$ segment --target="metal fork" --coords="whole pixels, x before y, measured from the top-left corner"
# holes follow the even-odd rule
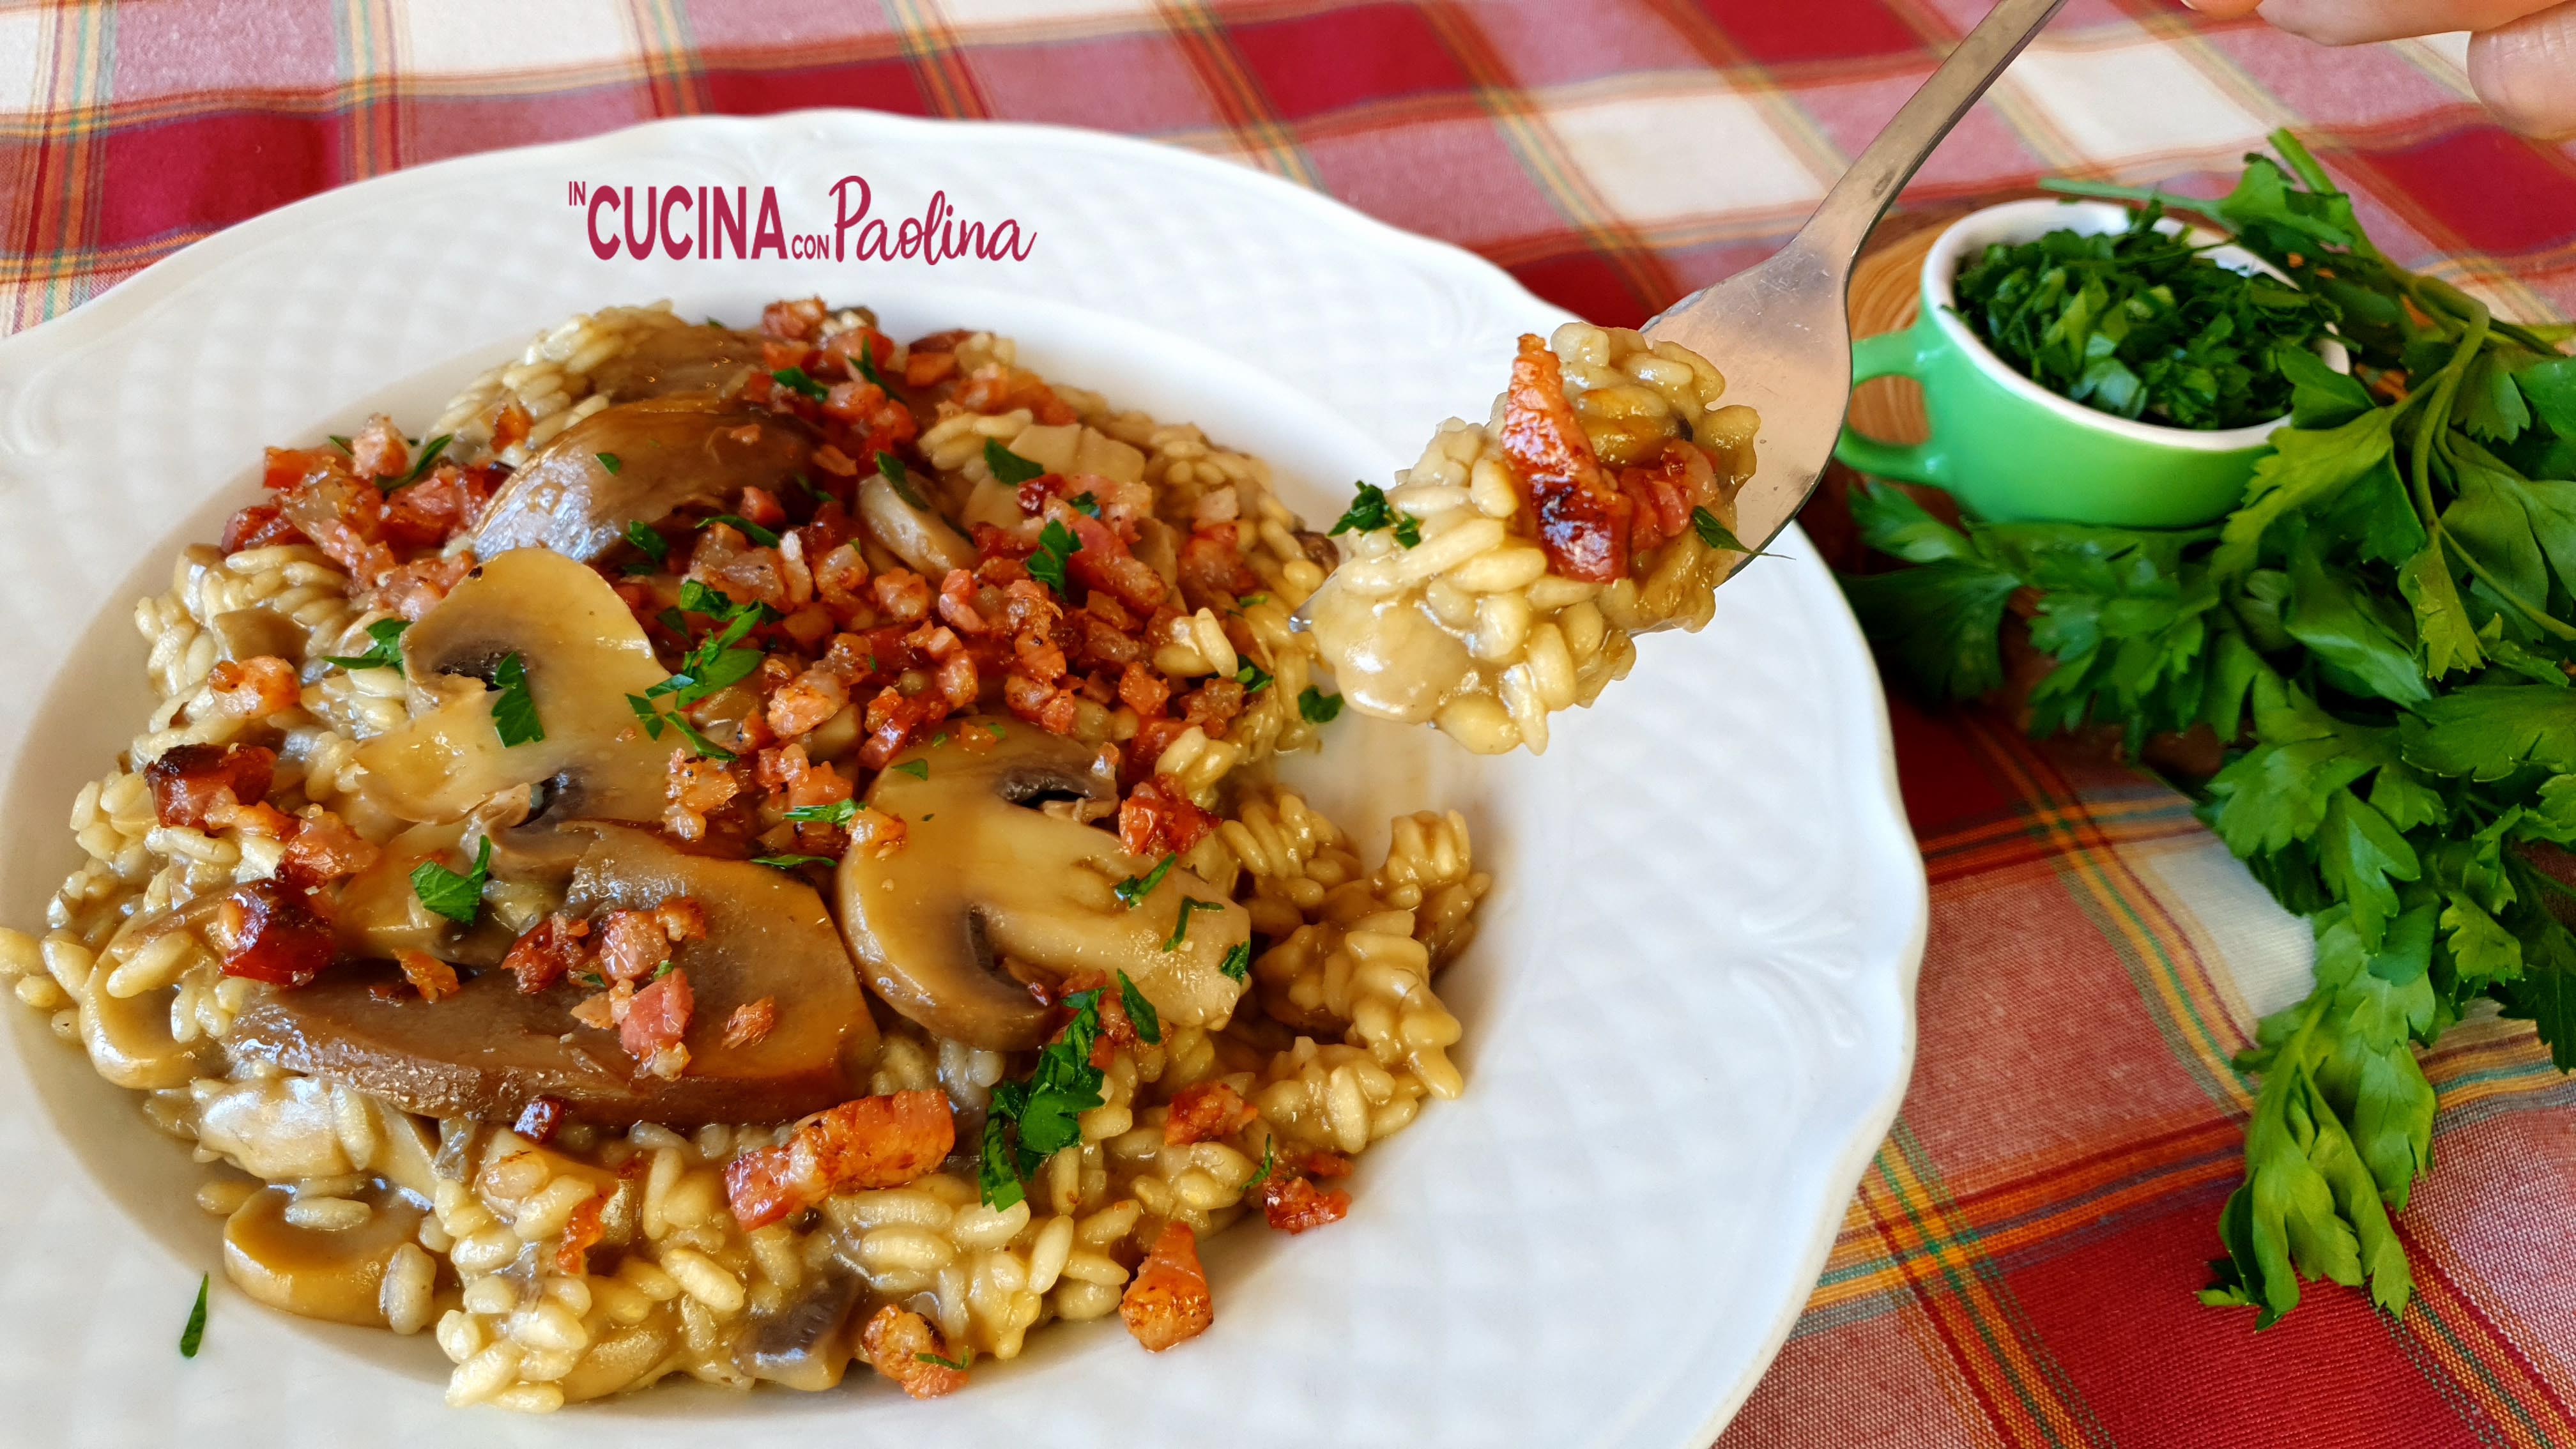
[[[1760,412],[1756,472],[1737,496],[1736,536],[1751,548],[1765,547],[1789,522],[1812,492],[1838,438],[1851,390],[1851,350],[1846,308],[1850,275],[1861,247],[1886,208],[1931,151],[2066,0],[2000,0],[1913,95],[1840,178],[1794,238],[1774,257],[1678,302],[1642,329],[1652,338],[1673,340],[1714,361],[1728,379],[1725,402],[1747,404]]]

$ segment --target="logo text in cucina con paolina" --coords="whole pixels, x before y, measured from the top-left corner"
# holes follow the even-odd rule
[[[871,215],[873,195],[866,179],[851,174],[829,187],[835,211],[828,230],[791,230],[785,222],[775,186],[652,185],[568,183],[568,203],[586,212],[587,238],[595,257],[645,259],[657,253],[674,260],[746,260],[919,261],[932,265],[958,259],[1026,261],[1034,247],[1035,233],[1008,216],[992,222],[960,215],[943,189],[934,191],[920,213],[889,220]]]

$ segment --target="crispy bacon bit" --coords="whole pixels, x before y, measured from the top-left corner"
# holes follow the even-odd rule
[[[363,479],[399,478],[408,471],[410,464],[408,448],[403,436],[386,415],[380,414],[372,416],[350,443],[351,470]]]
[[[529,436],[533,421],[523,406],[514,399],[496,405],[489,421],[491,451],[498,454],[523,441]]]
[[[931,611],[932,593],[928,581],[918,574],[902,569],[892,569],[876,576],[873,582],[874,601],[879,609],[891,619],[902,622],[913,622],[923,618]]]
[[[824,304],[817,297],[797,300],[782,299],[765,306],[760,321],[760,331],[767,337],[810,343],[816,338],[828,312]]]
[[[458,977],[451,965],[425,953],[414,950],[396,951],[396,964],[425,1003],[434,1003],[456,994],[460,988]]]
[[[728,1048],[739,1048],[753,1045],[764,1039],[774,1028],[778,1015],[775,998],[765,996],[739,1006],[729,1015],[723,1031],[722,1044]]]
[[[674,943],[704,939],[707,930],[704,909],[694,898],[676,897],[661,902],[654,908],[653,915],[669,940]]]
[[[1121,1299],[1120,1314],[1131,1334],[1149,1351],[1160,1352],[1203,1333],[1213,1321],[1212,1296],[1195,1247],[1195,1234],[1186,1224],[1176,1221],[1166,1223]]]
[[[563,1238],[556,1255],[556,1265],[559,1273],[577,1278],[586,1271],[588,1250],[605,1236],[604,1214],[606,1203],[605,1196],[595,1193],[575,1208],[566,1223]]]
[[[1165,1145],[1180,1146],[1230,1136],[1247,1126],[1258,1114],[1233,1088],[1219,1081],[1204,1081],[1185,1088],[1172,1099],[1164,1128]]]
[[[1167,852],[1188,853],[1218,826],[1215,817],[1192,802],[1185,794],[1159,775],[1139,784],[1129,795],[1119,810],[1118,829],[1122,848],[1132,855],[1158,859]]]
[[[908,838],[908,825],[905,820],[868,807],[862,807],[856,812],[849,828],[851,849],[865,852],[868,858],[878,860],[888,859],[903,848]]]
[[[769,698],[766,706],[769,727],[781,739],[791,739],[816,729],[849,705],[848,685],[834,673],[819,667],[809,668]]]
[[[648,977],[670,957],[670,939],[653,911],[647,910],[618,910],[598,919],[598,960],[602,976],[611,981],[639,981]]]
[[[1285,1175],[1275,1172],[1259,1186],[1258,1192],[1266,1221],[1274,1228],[1293,1234],[1341,1220],[1348,1212],[1352,1200],[1348,1192],[1340,1189],[1320,1190],[1303,1175]]]
[[[747,485],[742,489],[738,512],[747,521],[773,529],[786,521],[786,514],[778,499],[767,490],[754,485]]]
[[[227,555],[250,549],[301,542],[304,535],[283,516],[283,510],[275,505],[261,504],[246,507],[235,513],[227,522],[221,538],[221,548]]]
[[[688,1051],[681,1043],[694,1008],[693,994],[685,971],[674,969],[636,991],[619,1026],[621,1045],[653,1075],[667,1079],[678,1077],[688,1062]]]
[[[1716,473],[1707,453],[1690,440],[1669,439],[1652,463],[1616,468],[1616,485],[1631,502],[1631,548],[1640,555],[1689,529],[1692,508],[1710,502],[1716,494]]]
[[[1561,363],[1536,334],[1524,334],[1507,389],[1501,445],[1521,486],[1529,495],[1551,571],[1565,578],[1611,584],[1626,575],[1631,501],[1611,486],[1565,395]]]
[[[747,1231],[781,1220],[838,1192],[899,1186],[935,1168],[955,1146],[955,1129],[946,1095],[935,1089],[856,1099],[804,1119],[788,1143],[742,1154],[728,1164],[725,1175],[729,1201],[740,1226]]]
[[[276,753],[259,746],[184,744],[174,746],[144,766],[143,774],[153,796],[156,820],[164,826],[203,827],[209,811],[221,803],[245,805],[263,801],[272,785]]]
[[[582,969],[587,953],[582,939],[590,933],[589,922],[560,916],[546,916],[516,939],[502,962],[503,968],[515,974],[521,993],[535,994],[570,973]]]
[[[541,1094],[529,1102],[516,1120],[513,1129],[520,1136],[540,1145],[549,1142],[565,1120],[568,1113],[568,1105],[562,1098]]]
[[[916,350],[909,354],[904,369],[904,381],[907,386],[918,389],[934,386],[956,373],[957,363],[954,351],[930,352]]]
[[[281,657],[262,655],[239,661],[217,661],[206,679],[212,694],[215,711],[238,718],[260,719],[296,706],[301,698],[294,667]]]
[[[282,882],[308,891],[362,872],[375,865],[381,854],[380,847],[360,836],[335,813],[321,806],[307,806],[284,849],[276,875]]]
[[[1023,369],[991,365],[979,369],[956,390],[955,401],[970,412],[998,414],[1028,407],[1040,424],[1054,426],[1078,422],[1078,414],[1034,373]]]
[[[344,458],[332,451],[284,449],[272,447],[265,450],[263,487],[277,491],[291,490],[307,482],[345,471]]]
[[[667,806],[662,824],[678,839],[691,842],[703,839],[707,827],[706,816],[734,800],[742,785],[723,762],[694,756],[687,749],[675,748],[669,758],[666,786]]]
[[[612,990],[597,992],[585,998],[570,1009],[570,1014],[579,1024],[603,1031],[615,1029],[619,1024],[624,1006],[631,1002],[633,992],[630,984],[620,982]]]
[[[270,881],[257,881],[236,888],[218,904],[213,933],[224,956],[223,973],[287,987],[306,986],[332,963],[335,942],[330,928],[314,914],[301,895]]]
[[[946,1395],[966,1385],[967,1371],[930,1360],[935,1358],[958,1362],[947,1353],[943,1339],[922,1315],[889,1303],[878,1311],[864,1327],[859,1338],[862,1353],[879,1374],[895,1381],[906,1394],[918,1400]]]
[[[1350,1175],[1353,1165],[1350,1159],[1337,1153],[1318,1149],[1305,1152],[1300,1160],[1302,1171],[1310,1177],[1321,1179],[1341,1178]]]

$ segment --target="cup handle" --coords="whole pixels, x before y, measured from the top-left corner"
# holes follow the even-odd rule
[[[1845,424],[1833,452],[1836,459],[1859,471],[1892,480],[1944,486],[1949,470],[1946,455],[1932,443],[1900,444],[1867,437]],[[1906,376],[1921,381],[1915,370],[1921,365],[1922,323],[1919,319],[1913,327],[1859,339],[1853,346],[1853,386],[1881,376]]]

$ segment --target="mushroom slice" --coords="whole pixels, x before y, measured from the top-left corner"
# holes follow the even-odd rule
[[[617,403],[688,393],[732,395],[746,376],[762,364],[767,339],[758,334],[719,326],[662,327],[646,334],[628,349],[593,368],[588,377],[595,391]]]
[[[820,1391],[837,1386],[853,1355],[852,1319],[865,1287],[858,1274],[835,1264],[808,1278],[801,1291],[770,1313],[756,1314],[735,1347],[735,1367],[756,1379],[765,1379],[802,1391]]]
[[[808,464],[816,439],[811,429],[796,419],[699,393],[651,398],[609,407],[568,428],[517,471],[489,504],[469,544],[478,557],[489,560],[513,550],[540,546],[585,563],[620,543],[628,523],[652,524],[692,501],[720,507],[748,484],[775,491]]]
[[[1194,874],[1177,866],[1131,907],[1117,898],[1117,883],[1152,873],[1156,862],[1127,855],[1107,832],[1037,808],[1044,798],[1115,801],[1116,786],[1090,748],[1015,720],[991,749],[970,754],[955,739],[996,725],[972,720],[951,726],[949,741],[909,751],[878,776],[867,803],[908,823],[904,844],[882,860],[856,848],[844,856],[837,879],[842,930],[879,995],[900,1013],[939,1035],[987,1050],[1024,1050],[1042,1045],[1052,1025],[1050,1012],[999,968],[1002,955],[1058,973],[1124,971],[1168,1023],[1204,1027],[1225,1021],[1244,988],[1221,969],[1227,954],[1250,937],[1249,914]],[[1195,902],[1185,934],[1175,930],[1184,898]]]
[[[343,1175],[356,1170],[338,1130],[335,1101],[330,1085],[307,1077],[246,1078],[206,1090],[198,1106],[198,1145],[222,1155],[253,1176],[274,1180]]]
[[[494,793],[549,782],[545,814],[551,819],[656,820],[664,809],[668,746],[653,743],[638,729],[626,696],[641,695],[669,676],[625,603],[603,577],[578,562],[542,549],[523,549],[486,561],[403,636],[404,663],[417,695],[411,722],[361,745],[356,757],[368,770],[367,794],[403,819],[454,822]],[[492,715],[496,693],[447,676],[486,677],[512,654],[518,658],[544,738],[513,746],[503,745]],[[454,696],[438,703],[442,687]]]
[[[878,1034],[858,979],[816,891],[779,870],[680,852],[648,832],[604,824],[575,827],[596,837],[574,876],[568,906],[575,912],[644,908],[685,895],[705,914],[706,936],[673,946],[672,964],[686,972],[697,1003],[684,1040],[692,1056],[684,1075],[667,1081],[640,1074],[614,1033],[579,1025],[570,1014],[586,990],[568,981],[528,996],[507,972],[485,971],[436,1004],[399,990],[380,998],[372,988],[400,977],[381,967],[342,967],[304,989],[266,993],[245,1007],[224,1041],[232,1053],[358,1088],[405,1110],[433,1116],[509,1122],[541,1095],[561,1098],[573,1119],[613,1125],[647,1120],[674,1126],[787,1120],[840,1103],[863,1090]],[[767,997],[776,1003],[776,1024],[764,1038],[742,1046],[724,1045],[725,1025],[736,1007]]]
[[[419,1206],[390,1194],[379,1194],[364,1222],[345,1229],[300,1228],[285,1217],[293,1196],[272,1186],[255,1193],[226,1220],[223,1257],[229,1278],[254,1300],[301,1316],[363,1326],[383,1327],[386,1321],[380,1302],[381,1284],[397,1249],[414,1238],[426,1213]]]
[[[936,582],[952,569],[971,567],[977,559],[974,545],[941,515],[916,498],[907,499],[883,473],[873,473],[862,479],[857,496],[860,515],[875,539],[917,571]]]

